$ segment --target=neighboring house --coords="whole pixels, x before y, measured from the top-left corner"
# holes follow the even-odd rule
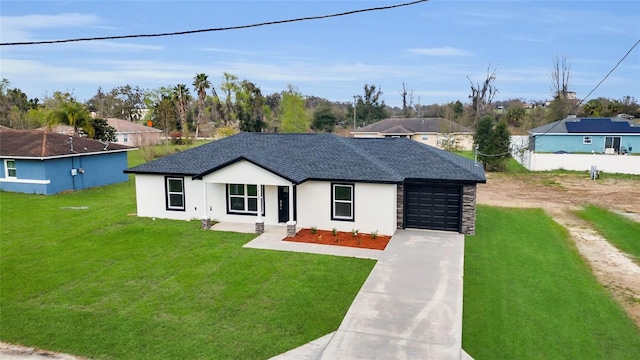
[[[329,134],[289,134],[241,133],[125,170],[135,175],[138,216],[177,219],[214,219],[218,221],[256,223],[256,231],[260,232],[264,225],[287,224],[289,234],[295,233],[295,226],[345,231],[378,232],[382,234],[393,234],[397,228],[435,229],[473,234],[475,230],[475,210],[476,184],[487,182],[482,167],[471,160],[404,138],[382,139],[364,139],[344,138]]]
[[[77,190],[127,181],[128,177],[122,171],[127,168],[127,152],[133,148],[113,143],[106,145],[96,140],[44,131],[30,130],[0,130],[0,190],[15,192],[43,194],[53,194],[69,190]]]
[[[116,138],[114,142],[134,147],[155,144],[159,143],[162,138],[162,130],[158,129],[152,127],[131,122],[126,120],[114,118],[108,118],[107,121],[109,126],[113,127],[115,130],[115,136]]]
[[[512,136],[511,140],[512,154],[515,159],[528,169],[534,171],[544,171],[562,169],[580,171],[588,171],[597,170],[611,173],[640,174],[640,156],[629,156],[640,154],[640,125],[622,117],[610,118],[587,118],[570,117],[529,130],[528,138]]]
[[[590,118],[570,117],[529,130],[530,138],[530,150],[537,153],[552,153],[556,152],[579,153],[622,154],[630,153],[635,154],[640,153],[640,125],[623,118]]]
[[[448,143],[461,150],[473,150],[473,131],[452,121],[442,118],[388,118],[362,128],[356,130],[350,133],[357,138],[376,138],[399,137],[406,137],[422,143],[440,148],[444,148]]]

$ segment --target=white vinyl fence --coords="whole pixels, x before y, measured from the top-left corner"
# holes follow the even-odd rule
[[[598,170],[607,173],[640,174],[640,156],[622,155],[588,154],[562,154],[532,153],[528,152],[524,157],[527,162],[522,165],[533,171],[542,171],[562,169],[566,170],[589,171],[593,165]]]

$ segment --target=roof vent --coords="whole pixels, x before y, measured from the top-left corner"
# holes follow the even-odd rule
[[[64,143],[70,145],[70,151],[73,152],[74,152],[73,143],[73,137],[69,136],[68,140]]]

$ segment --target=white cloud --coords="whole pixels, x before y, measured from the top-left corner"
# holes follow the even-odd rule
[[[0,36],[3,42],[21,42],[34,40],[35,35],[32,33],[37,30],[42,30],[60,28],[85,27],[96,27],[103,22],[100,18],[91,14],[66,13],[55,15],[36,15],[38,14],[19,16],[0,16]]]
[[[411,48],[407,49],[407,52],[420,55],[433,56],[468,56],[472,53],[456,48],[452,47],[438,47],[436,48]]]

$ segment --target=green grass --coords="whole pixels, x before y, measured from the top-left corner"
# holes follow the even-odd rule
[[[266,359],[336,330],[353,299],[376,262],[369,260],[241,248],[255,235],[200,230],[198,222],[155,220],[128,215],[135,212],[134,185],[130,182],[72,193],[44,196],[0,192],[1,237],[0,242],[0,340],[100,359],[182,359],[186,358],[227,359]]]
[[[208,143],[211,140],[199,140],[192,143],[193,144],[179,145],[173,145],[167,142],[163,144],[157,145],[154,148],[154,158],[158,158],[174,153],[179,152],[195,147]],[[132,151],[128,153],[128,159],[130,167],[139,165],[145,163],[142,152],[140,151]]]
[[[576,212],[579,216],[593,224],[600,234],[619,249],[629,255],[636,263],[640,264],[640,223],[631,220],[619,214],[594,206],[586,206],[583,210]]]
[[[512,157],[510,157],[507,161],[506,165],[506,169],[505,173],[528,173],[529,171]],[[466,158],[474,160],[475,159],[475,155],[474,151],[470,150],[460,150],[458,151],[454,151],[453,153]]]
[[[568,237],[567,232],[539,209],[505,209],[480,206],[478,210],[476,236],[467,237],[465,246],[463,348],[477,360],[492,359],[640,359],[640,330],[596,280]]]

